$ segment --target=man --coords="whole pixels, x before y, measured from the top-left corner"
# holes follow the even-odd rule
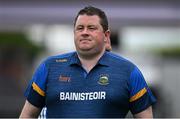
[[[110,31],[109,31],[107,18],[104,12],[97,8],[89,6],[79,11],[74,23],[74,40],[76,48],[76,52],[69,53],[57,56],[50,57],[43,62],[36,71],[26,93],[27,100],[21,113],[20,117],[37,117],[44,106],[47,106],[47,117],[72,118],[112,118],[114,117],[119,118],[125,117],[129,110],[130,110],[135,117],[153,118],[151,105],[156,101],[148,87],[139,69],[133,64],[125,59],[105,50],[110,47],[110,39]]]

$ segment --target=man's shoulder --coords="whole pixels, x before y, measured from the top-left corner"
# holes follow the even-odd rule
[[[113,65],[117,65],[115,66],[121,65],[122,66],[123,65],[124,66],[133,68],[135,65],[136,64],[132,63],[129,59],[122,56],[116,53],[108,52],[107,54],[109,58],[109,62],[113,63],[111,64]]]
[[[70,57],[76,53],[75,51],[71,52],[65,53],[59,55],[51,56],[50,55],[49,59],[53,59],[66,58]]]
[[[108,55],[111,59],[112,60],[117,61],[115,62],[126,63],[134,65],[133,64],[128,58],[126,58],[123,56],[119,54],[111,52],[106,53],[108,54]]]
[[[48,63],[53,61],[54,63],[54,61],[57,62],[65,62],[71,58],[76,52],[74,51],[72,52],[70,52],[58,55],[50,56],[45,59],[45,63]]]

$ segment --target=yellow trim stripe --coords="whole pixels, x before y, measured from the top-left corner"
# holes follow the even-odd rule
[[[41,89],[40,89],[38,85],[33,82],[32,86],[35,91],[42,96],[45,96],[45,92]]]
[[[147,91],[146,88],[141,89],[137,94],[136,94],[130,98],[130,102],[132,102],[138,99],[144,95]]]

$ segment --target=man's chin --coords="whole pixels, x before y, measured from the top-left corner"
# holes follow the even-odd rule
[[[81,49],[77,51],[82,55],[86,55],[84,56],[88,55],[86,56],[93,54],[93,53],[92,49]]]
[[[89,47],[82,47],[80,48],[79,49],[79,50],[87,52],[85,51],[91,51],[93,49]]]

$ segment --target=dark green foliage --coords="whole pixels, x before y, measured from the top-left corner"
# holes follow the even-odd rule
[[[44,47],[43,46],[39,46],[35,44],[29,40],[27,38],[24,33],[18,32],[0,32],[0,52],[2,53],[9,52],[7,51],[14,53],[15,53],[19,52],[20,54],[23,53],[28,54],[26,55],[30,58],[33,58],[38,55],[42,50],[43,52]]]

